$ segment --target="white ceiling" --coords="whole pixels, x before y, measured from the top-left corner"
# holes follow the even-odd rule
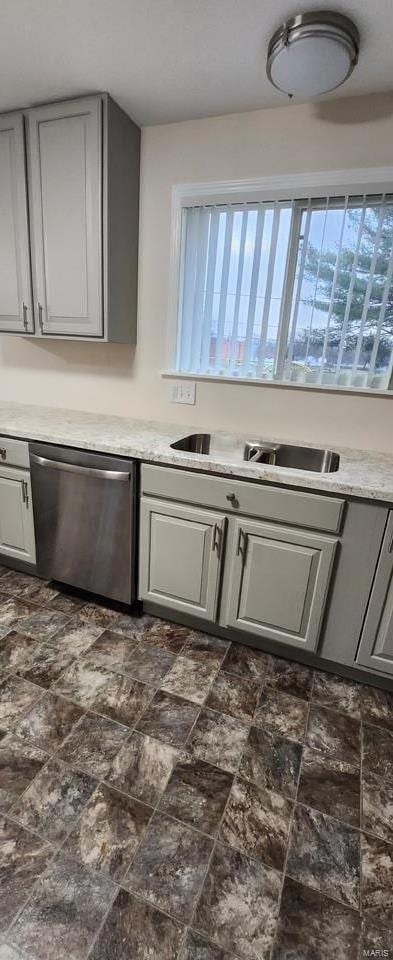
[[[261,0],[0,0],[0,111],[76,94],[107,90],[138,123],[145,125],[287,104],[287,100],[268,83],[265,73],[267,43],[272,32],[286,17],[306,9],[321,8],[323,1]],[[393,0],[327,0],[326,6],[353,16],[361,32],[361,52],[358,66],[349,81],[331,97],[357,95],[393,89]]]

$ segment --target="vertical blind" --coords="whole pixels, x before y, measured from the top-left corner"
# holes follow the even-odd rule
[[[393,195],[325,197],[320,199],[190,207],[183,210],[177,354],[177,371],[223,376],[388,389],[392,377],[393,341]]]

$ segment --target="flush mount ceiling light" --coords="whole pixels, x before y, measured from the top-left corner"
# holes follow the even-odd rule
[[[311,97],[327,92],[341,85],[350,75],[358,60],[359,42],[359,32],[354,23],[344,15],[331,11],[311,11],[292,18],[282,25],[274,34],[269,43],[267,63],[267,74],[273,85],[290,96]]]

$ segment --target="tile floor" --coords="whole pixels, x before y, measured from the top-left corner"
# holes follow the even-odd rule
[[[60,592],[46,582],[0,567],[0,960],[289,960],[360,960],[365,956],[393,958],[393,693],[366,687],[148,616],[137,618]]]

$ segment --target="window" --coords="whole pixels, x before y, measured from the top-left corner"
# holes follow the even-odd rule
[[[241,378],[387,390],[392,383],[393,349],[393,194],[327,197],[309,200],[285,200],[183,207],[176,370],[180,372]]]

